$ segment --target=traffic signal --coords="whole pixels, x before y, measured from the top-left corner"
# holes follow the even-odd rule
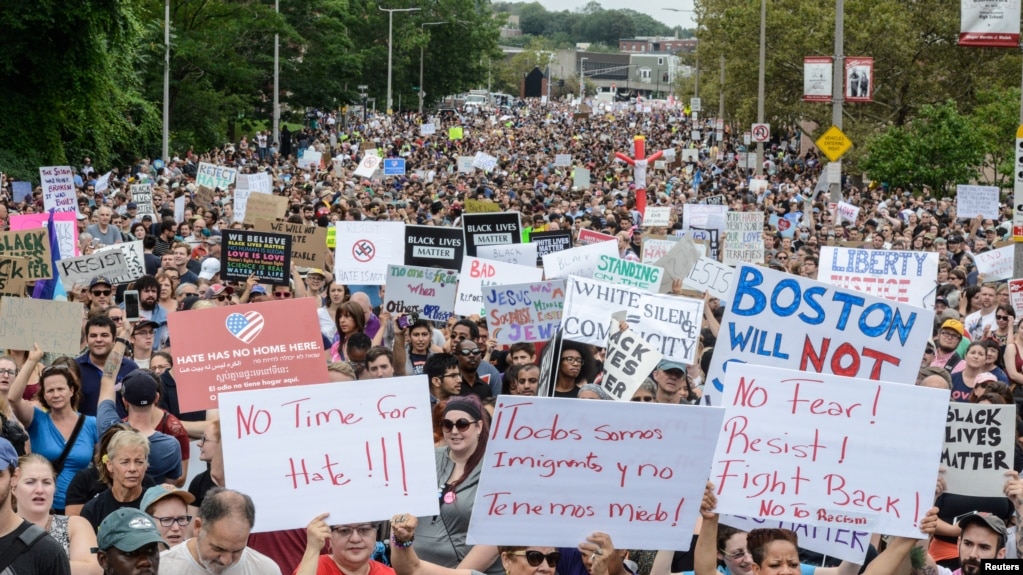
[[[564,83],[564,79],[559,79],[558,82],[558,86],[560,87],[564,87],[565,81]]]

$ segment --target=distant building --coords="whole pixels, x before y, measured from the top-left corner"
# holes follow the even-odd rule
[[[683,39],[671,37],[635,37],[637,38],[619,39],[619,50],[623,52],[634,53],[667,53],[674,54],[695,52],[697,45],[697,40],[694,38]]]
[[[519,15],[506,14],[507,20],[502,26],[499,32],[501,38],[515,37],[523,35],[522,34],[519,23]]]

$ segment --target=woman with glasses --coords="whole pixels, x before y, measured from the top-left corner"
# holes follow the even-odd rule
[[[591,382],[595,372],[595,361],[589,346],[570,341],[562,340],[561,347],[554,388],[554,397],[576,398],[582,385]]]
[[[197,444],[200,450],[199,460],[208,463],[208,468],[202,473],[193,478],[188,488],[188,492],[192,494],[195,499],[195,506],[200,508],[207,492],[215,487],[225,487],[223,452],[221,442],[220,420],[213,420],[207,424],[203,433]]]
[[[190,510],[189,505],[194,502],[194,497],[186,491],[176,489],[172,490],[163,485],[149,487],[145,492],[140,505],[140,509],[152,517],[155,521],[159,532],[170,548],[194,537],[192,522],[194,508]]]
[[[363,523],[339,525],[329,525],[326,521],[328,513],[315,517],[306,530],[306,547],[301,562],[295,570],[295,575],[395,575],[394,569],[372,558],[378,547],[377,539],[380,527],[374,523]],[[328,540],[330,544],[330,554],[320,554]]]

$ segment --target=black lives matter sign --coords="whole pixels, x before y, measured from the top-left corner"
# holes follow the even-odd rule
[[[514,244],[521,243],[521,227],[520,214],[516,212],[504,213],[464,214],[462,217],[465,241],[466,254],[473,257],[477,256],[476,247],[481,246]]]
[[[404,264],[409,266],[432,267],[438,267],[446,269],[460,269],[465,251],[465,238],[462,231],[457,228],[428,226],[419,226],[407,225],[405,229],[405,245]]]

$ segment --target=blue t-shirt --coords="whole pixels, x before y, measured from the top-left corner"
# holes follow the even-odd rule
[[[57,478],[53,505],[55,509],[64,509],[66,491],[75,474],[88,466],[92,459],[95,445],[100,437],[97,431],[96,417],[87,416],[81,430],[65,461],[63,469]],[[27,430],[31,441],[31,449],[53,463],[59,458],[66,444],[66,440],[54,424],[49,414],[36,406],[33,411],[33,420]]]
[[[158,431],[147,437],[150,448],[146,473],[152,476],[157,485],[165,480],[174,480],[182,476],[182,459],[180,442],[171,436]],[[114,402],[110,400],[105,400],[99,403],[98,412],[98,427],[100,434],[104,433],[115,424],[122,421],[114,406]]]

